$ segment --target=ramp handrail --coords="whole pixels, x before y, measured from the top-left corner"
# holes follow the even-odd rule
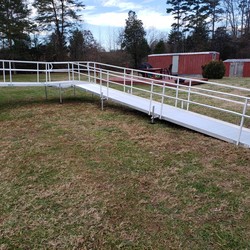
[[[111,85],[123,87],[123,91],[130,89],[129,93],[132,94],[137,95],[136,91],[149,94],[150,101],[153,101],[156,95],[162,104],[165,99],[171,99],[175,102],[174,106],[178,107],[178,102],[181,102],[181,108],[190,109],[190,105],[195,105],[206,108],[219,111],[230,114],[235,115],[239,118],[239,128],[239,142],[242,129],[244,128],[245,120],[250,118],[249,108],[250,102],[250,89],[247,88],[207,81],[183,77],[174,76],[150,72],[151,76],[160,76],[164,79],[153,79],[149,81],[144,77],[134,74],[147,73],[149,72],[135,69],[124,68],[111,65],[93,62],[88,62],[87,64],[79,63],[83,68],[88,67],[88,79],[100,84],[100,90],[102,85],[104,85],[109,88]],[[135,80],[137,80],[150,88],[147,89],[139,88],[133,84]],[[119,77],[125,80],[123,84],[113,81],[112,82],[112,77]],[[189,82],[188,86],[180,84],[180,79],[185,80]],[[201,101],[211,99],[213,104],[204,103]],[[175,91],[176,95],[174,96],[168,94],[169,89],[171,91]],[[191,86],[192,81],[202,84],[202,85]],[[198,96],[202,99],[198,100],[194,99],[193,96]],[[130,80],[130,84],[125,86],[125,81]],[[245,93],[243,94],[234,93],[234,91],[239,91]],[[223,107],[223,103],[229,103],[229,106]],[[184,93],[186,94],[186,98],[180,97]],[[149,114],[151,111],[151,107],[149,107]],[[234,108],[233,109],[229,107],[230,105]],[[158,91],[154,90],[158,87]],[[174,83],[172,79],[176,80]],[[204,115],[208,115],[206,112]],[[215,89],[217,86],[218,90]]]

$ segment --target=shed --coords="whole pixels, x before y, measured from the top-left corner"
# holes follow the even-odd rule
[[[203,65],[213,60],[219,60],[220,53],[213,51],[209,51],[207,52],[195,52],[183,53],[161,54],[154,54],[148,55],[148,61],[153,67],[168,68],[170,67],[172,70],[172,74],[175,75],[201,75],[202,73],[202,65]]]
[[[228,59],[224,61],[224,62],[226,69],[225,76],[233,77],[250,77],[250,59]]]

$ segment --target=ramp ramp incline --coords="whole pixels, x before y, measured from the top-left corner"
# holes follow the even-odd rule
[[[113,89],[93,83],[89,83],[79,83],[74,85],[78,88],[87,91],[91,93],[123,105],[130,107],[134,109],[148,114],[155,117],[193,130],[228,142],[236,144],[240,144],[245,147],[250,147],[250,129],[242,128],[242,131],[240,132],[239,126],[226,122],[206,116],[182,109],[158,102],[128,93]]]

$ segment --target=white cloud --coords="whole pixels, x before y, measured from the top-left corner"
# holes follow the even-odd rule
[[[142,20],[143,24],[145,28],[155,27],[156,29],[168,31],[171,27],[171,25],[174,21],[173,17],[168,15],[163,15],[158,12],[149,9],[145,9],[138,12],[137,15],[138,19]]]
[[[84,20],[88,23],[92,25],[101,26],[106,26],[121,27],[125,26],[125,20],[127,17],[127,13],[108,12],[106,12],[106,13],[86,15],[84,16]]]
[[[104,13],[97,14],[91,13],[84,13],[84,21],[89,24],[98,26],[123,27],[125,26],[125,21],[128,17],[128,13],[126,12],[106,12]],[[141,10],[136,13],[139,20],[142,20],[144,28],[147,29],[153,27],[154,27],[159,30],[164,31],[168,31],[171,27],[171,25],[174,21],[172,16],[162,15],[158,12],[148,9],[144,9],[146,10]]]
[[[85,11],[89,11],[97,9],[96,8],[96,6],[93,6],[89,5],[85,7]]]
[[[141,8],[142,6],[133,2],[129,1],[110,0],[107,1],[103,0],[102,3],[103,6],[106,7],[114,7],[118,8],[123,11],[128,10],[133,10]]]

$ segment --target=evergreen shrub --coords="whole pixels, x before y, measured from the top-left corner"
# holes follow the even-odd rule
[[[225,74],[225,66],[223,62],[223,61],[219,60],[221,61],[215,60],[217,61],[210,61],[209,63],[202,66],[202,74],[204,78],[213,79],[222,79]]]

